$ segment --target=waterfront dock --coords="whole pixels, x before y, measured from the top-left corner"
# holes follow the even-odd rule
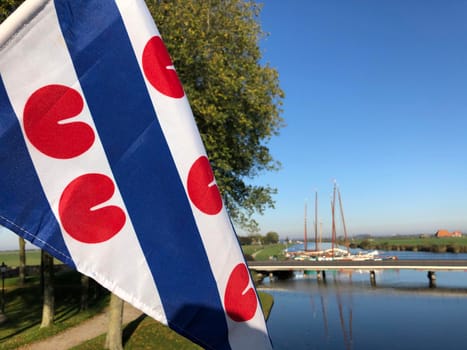
[[[343,269],[360,270],[377,270],[400,269],[435,271],[467,271],[467,260],[378,260],[356,261],[341,260],[325,261],[311,261],[285,260],[283,261],[273,260],[267,261],[248,261],[249,269],[259,272],[284,271],[317,270],[339,270]]]
[[[270,276],[291,274],[295,271],[316,271],[321,279],[325,279],[325,272],[331,270],[364,270],[369,272],[371,284],[376,284],[375,271],[380,270],[418,270],[427,271],[427,276],[430,282],[430,286],[434,286],[436,282],[436,271],[462,271],[467,272],[467,260],[377,260],[355,261],[344,260],[322,261],[305,261],[289,260],[281,261],[271,260],[269,261],[252,261],[248,262],[249,268],[253,271],[265,275],[269,274]]]

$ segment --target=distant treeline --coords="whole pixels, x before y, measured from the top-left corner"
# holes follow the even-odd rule
[[[274,232],[269,232],[265,235],[257,234],[246,236],[238,236],[238,239],[241,245],[253,245],[274,244],[279,242],[279,237],[278,233]]]
[[[350,248],[360,248],[366,250],[404,251],[446,253],[467,253],[467,237],[463,236],[464,237],[449,237],[445,238],[429,237],[381,237],[367,238],[359,240],[354,240],[350,242]]]

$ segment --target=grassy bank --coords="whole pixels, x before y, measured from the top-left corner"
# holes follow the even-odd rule
[[[28,276],[25,286],[18,287],[18,278],[5,278],[5,285],[5,314],[9,319],[0,326],[0,349],[8,350],[17,348],[23,345],[45,339],[76,325],[89,318],[103,311],[108,304],[108,292],[93,282],[91,284],[89,309],[85,311],[80,311],[81,287],[80,281],[81,274],[75,271],[58,272],[55,277],[55,320],[53,326],[41,329],[40,325],[42,313],[42,295],[39,276]],[[123,337],[126,349],[196,349],[200,348],[163,325],[147,317],[142,317],[126,325]],[[265,317],[268,317],[273,304],[273,299],[271,295],[263,292],[259,293]],[[103,349],[104,335],[81,345],[75,349]],[[2,252],[4,258],[8,256],[17,257],[18,252]],[[13,265],[12,260],[3,259],[8,261],[9,266]],[[40,257],[39,253],[36,257]]]
[[[375,237],[367,239],[352,241],[351,248],[361,248],[367,250],[377,249],[380,250],[407,251],[418,251],[444,253],[448,252],[451,253],[467,253],[467,237],[449,237],[445,238],[427,237],[408,236],[406,237]]]
[[[10,251],[0,251],[0,265],[2,261],[8,266],[12,268],[19,266],[19,250],[12,250]],[[41,251],[37,249],[33,250],[26,250],[26,264],[30,266],[36,266],[40,265],[41,261]],[[63,264],[59,260],[54,259],[54,264]]]
[[[265,292],[258,291],[258,294],[261,302],[264,315],[266,320],[268,319],[274,303],[274,300],[272,295]]]
[[[271,258],[276,258],[280,260],[284,258],[284,253],[282,252],[286,249],[286,245],[281,243],[276,244],[264,245],[245,245],[241,246],[242,250],[247,260],[258,260],[256,261],[268,260]]]
[[[0,263],[3,262],[10,267],[15,267],[19,266],[19,250],[13,251],[0,251]],[[26,260],[28,265],[40,265],[41,254],[39,250],[26,250]]]
[[[92,289],[96,298],[90,300],[89,310],[80,311],[80,274],[75,271],[68,271],[55,275],[55,321],[53,326],[47,328],[39,329],[42,315],[42,304],[40,282],[39,276],[28,277],[26,285],[22,287],[17,287],[17,278],[9,278],[5,280],[6,291],[5,296],[5,313],[8,319],[0,328],[0,348],[5,350],[17,348],[22,345],[47,338],[77,324],[101,311],[107,305],[108,293],[102,288]]]
[[[185,338],[179,335],[167,327],[147,316],[143,316],[131,322],[124,327],[123,336],[123,344],[125,350],[149,349],[158,350],[182,350],[201,349],[201,348]],[[85,342],[78,346],[72,348],[72,350],[100,350],[105,341],[105,334]],[[267,319],[273,305],[273,297],[269,294],[259,291],[259,295],[265,316]]]

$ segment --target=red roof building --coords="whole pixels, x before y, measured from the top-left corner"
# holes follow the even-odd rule
[[[458,231],[450,232],[446,230],[442,229],[440,230],[438,230],[435,235],[437,238],[450,237],[461,237],[462,235],[462,233]]]

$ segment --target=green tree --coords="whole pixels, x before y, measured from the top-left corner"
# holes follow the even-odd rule
[[[274,244],[279,242],[279,237],[278,233],[274,232],[270,231],[272,232],[268,232],[265,236],[264,241],[265,244]]]
[[[261,52],[257,43],[264,35],[258,22],[260,7],[252,1],[234,0],[212,0],[208,1],[196,0],[154,0],[146,2],[153,15],[176,68],[190,102],[199,129],[226,205],[233,220],[251,231],[257,230],[257,224],[251,217],[254,212],[262,213],[266,207],[274,207],[272,196],[277,190],[265,185],[253,185],[250,180],[262,172],[280,169],[280,164],[271,157],[267,144],[271,137],[277,134],[284,122],[280,116],[283,93],[279,86],[277,71],[266,64],[261,64]]]
[[[249,236],[238,236],[238,239],[241,245],[248,245],[252,244],[252,238]]]
[[[2,0],[0,3],[0,23],[4,21],[23,1],[24,3],[24,0]]]

